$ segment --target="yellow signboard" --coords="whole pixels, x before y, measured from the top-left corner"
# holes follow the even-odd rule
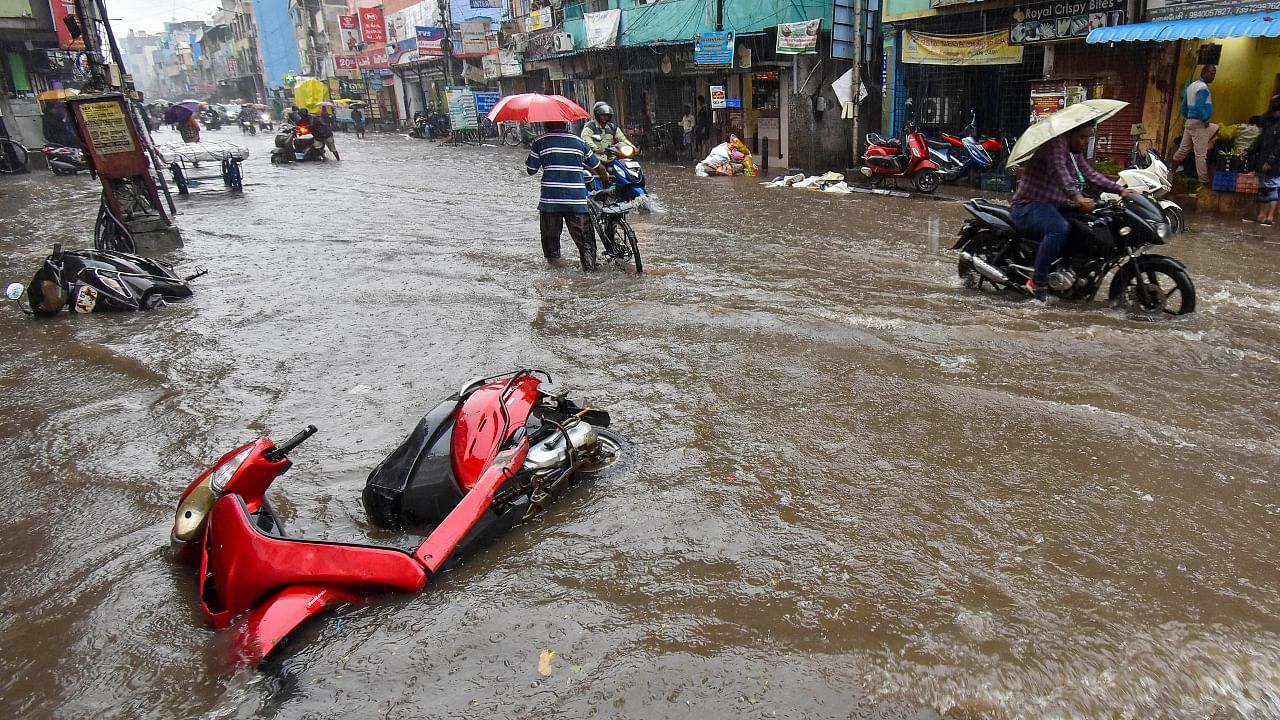
[[[134,152],[135,147],[132,136],[128,128],[121,103],[114,101],[84,103],[81,108],[85,128],[93,147],[98,154],[103,155]]]
[[[991,33],[967,35],[932,35],[909,31],[903,31],[902,63],[913,64],[960,65],[964,66],[1018,64],[1022,62],[1023,47],[1010,45],[1007,31],[1000,30]]]

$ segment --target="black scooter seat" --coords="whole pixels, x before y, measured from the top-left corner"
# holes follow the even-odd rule
[[[867,135],[867,142],[871,145],[886,147],[898,147],[901,145],[901,141],[895,138],[886,138],[874,132]]]

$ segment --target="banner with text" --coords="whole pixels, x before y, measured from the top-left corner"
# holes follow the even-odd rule
[[[357,56],[353,55],[339,55],[335,57],[335,67],[338,72],[347,72],[357,70],[359,66]]]
[[[443,56],[442,42],[444,38],[444,29],[440,27],[415,27],[418,51],[420,56]]]
[[[1277,9],[1276,2],[1253,0],[1148,0],[1147,4],[1146,17],[1147,21],[1158,20],[1193,19],[1230,16],[1263,12],[1271,12]]]
[[[1007,32],[1001,31],[983,34],[963,35],[932,35],[903,30],[902,62],[908,64],[956,65],[964,66],[1018,64],[1022,61],[1023,47],[1009,45]]]
[[[730,31],[712,31],[700,33],[694,41],[694,61],[697,65],[717,67],[731,67],[733,63],[735,47],[735,33]]]
[[[816,19],[793,23],[779,24],[777,30],[776,52],[780,54],[815,54],[817,50],[816,45],[820,29],[821,19]]]
[[[383,15],[382,7],[359,8],[359,19],[361,35],[365,42],[376,43],[384,43],[386,39],[386,30]]]

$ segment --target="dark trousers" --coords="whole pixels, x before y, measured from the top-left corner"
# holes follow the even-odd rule
[[[1041,238],[1035,262],[1033,282],[1036,287],[1047,287],[1049,270],[1053,263],[1061,256],[1063,248],[1070,234],[1070,225],[1057,208],[1049,203],[1041,202],[1033,202],[1013,207],[1011,215],[1017,229],[1032,236]]]
[[[594,230],[589,213],[568,213],[540,211],[540,234],[544,256],[548,259],[560,258],[561,237],[563,226],[567,225],[570,236],[577,245],[583,269],[587,271],[596,269],[596,246]]]

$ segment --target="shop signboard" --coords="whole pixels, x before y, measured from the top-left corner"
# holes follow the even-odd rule
[[[545,7],[538,10],[531,11],[526,18],[526,32],[533,32],[546,29],[553,27],[552,13],[550,7]]]
[[[434,57],[443,56],[442,42],[444,38],[444,29],[440,27],[425,27],[419,26],[415,28],[418,54],[425,57]]]
[[[712,31],[700,33],[694,41],[694,63],[698,65],[716,67],[732,67],[733,63],[735,46],[735,33],[731,31]]]
[[[358,65],[357,56],[353,55],[339,55],[335,57],[335,67],[338,72],[346,72],[358,69]]]
[[[501,94],[497,92],[474,92],[477,112],[480,114],[487,114],[497,103],[501,99]]]
[[[363,70],[389,68],[390,63],[385,49],[380,48],[372,50],[366,51],[357,56],[357,67]]]
[[[1018,7],[1012,15],[1009,37],[1010,44],[1017,45],[1085,38],[1095,28],[1125,24],[1128,0],[1051,0]]]
[[[488,33],[490,21],[486,19],[465,21],[459,24],[461,40],[458,51],[453,54],[458,57],[484,57],[488,52]]]
[[[817,50],[816,45],[820,29],[821,19],[815,19],[800,22],[779,24],[777,30],[776,53],[781,54],[816,54]]]
[[[742,108],[742,98],[725,98],[725,108]]]
[[[982,1],[980,0],[929,0],[929,8],[935,8],[955,5],[968,4]]]
[[[503,0],[469,0],[469,6],[473,9],[500,9],[505,7]]]
[[[721,85],[714,85],[709,86],[710,106],[711,109],[722,109],[726,107],[726,100],[725,87]]]
[[[1277,7],[1275,2],[1260,2],[1256,0],[1147,0],[1146,20],[1155,20],[1196,19],[1202,18],[1231,16],[1262,12],[1276,11]]]
[[[469,88],[456,88],[446,91],[447,101],[451,125],[455,129],[474,129],[478,127],[478,114],[475,94]]]
[[[382,7],[367,7],[359,9],[359,21],[362,39],[369,43],[386,43],[386,30],[383,15]]]
[[[933,35],[903,30],[902,62],[908,64],[923,64],[965,66],[1017,64],[1022,63],[1023,47],[1010,45],[1008,35],[1005,31],[967,35]]]

